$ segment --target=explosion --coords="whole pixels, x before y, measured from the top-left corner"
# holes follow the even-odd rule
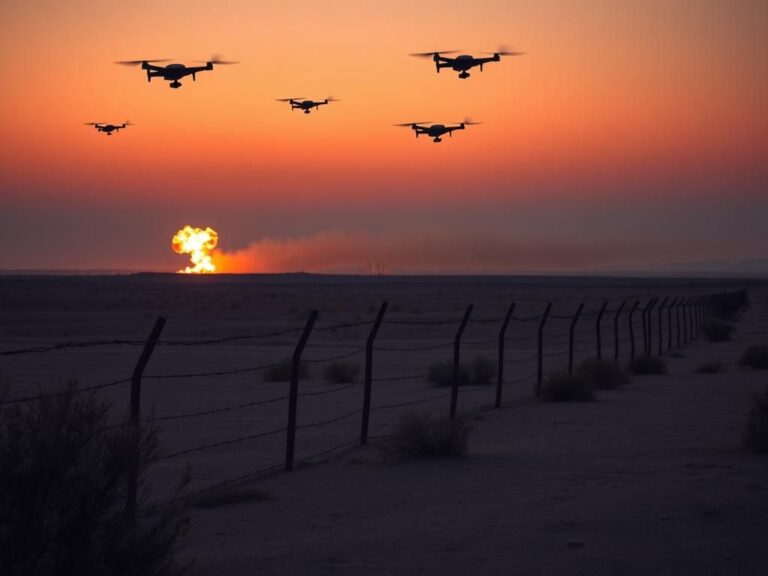
[[[218,240],[218,233],[208,226],[204,229],[192,227],[188,225],[176,232],[172,240],[172,247],[175,252],[181,254],[190,254],[190,258],[193,266],[188,266],[184,269],[177,271],[180,273],[194,274],[205,273],[213,273],[216,269],[211,256],[209,252],[216,247]]]

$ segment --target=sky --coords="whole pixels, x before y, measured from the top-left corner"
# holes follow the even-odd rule
[[[177,0],[120,2],[0,0],[0,74],[0,243],[0,269],[81,269],[174,271],[187,265],[186,256],[171,251],[171,237],[184,225],[214,228],[219,233],[216,266],[226,272],[366,271],[371,262],[380,262],[384,272],[554,272],[757,267],[768,271],[768,3],[763,0],[626,0],[324,1]],[[176,91],[159,78],[147,83],[143,70],[114,65],[117,60],[164,58],[188,64],[215,54],[241,62],[185,79]],[[456,49],[473,55],[502,45],[526,53],[487,65],[465,80],[407,53]],[[458,122],[465,118],[483,122],[437,144],[392,124],[415,121]],[[274,99],[298,97],[341,99],[307,116]],[[109,138],[83,123],[126,121],[136,124]]]

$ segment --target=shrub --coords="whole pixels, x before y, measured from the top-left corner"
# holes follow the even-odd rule
[[[449,361],[444,361],[430,365],[428,371],[427,380],[432,383],[442,386],[451,386],[453,383],[453,362]],[[458,371],[458,384],[468,384],[471,380],[471,374],[464,364],[460,363]]]
[[[323,370],[323,380],[328,383],[335,384],[344,384],[357,381],[360,371],[360,366],[356,363],[346,362],[341,360],[327,364]]]
[[[125,487],[135,439],[127,426],[112,426],[108,419],[106,404],[98,402],[93,395],[76,393],[75,382],[70,382],[57,395],[3,409],[0,415],[0,573],[10,575],[34,574],[42,576],[66,574],[112,576],[175,575],[187,571],[174,559],[187,523],[177,507],[166,507],[161,515],[134,521],[125,515]],[[157,444],[155,431],[142,427],[139,434],[139,470],[146,468],[156,455]]]
[[[448,456],[452,457],[465,455],[467,451],[468,439],[472,426],[464,419],[433,418],[429,414],[417,412],[412,412],[401,415],[394,433],[382,447],[386,454],[403,457]]]
[[[712,318],[703,323],[701,330],[706,339],[711,342],[718,342],[730,340],[730,336],[733,329],[732,325],[720,319]]]
[[[471,374],[472,382],[476,384],[489,384],[493,382],[497,374],[497,365],[495,361],[483,355],[477,355],[473,360],[471,366]]]
[[[263,380],[267,382],[286,382],[290,380],[291,366],[291,360],[285,360],[272,365],[263,371]],[[301,362],[299,365],[299,378],[309,378],[309,365],[305,362]]]
[[[618,364],[612,361],[608,361],[593,359],[582,361],[576,368],[576,372],[584,376],[596,389],[613,389],[629,381],[629,376]]]
[[[743,354],[740,363],[751,368],[760,369],[768,369],[768,346],[764,345],[755,345],[749,347]]]
[[[743,437],[744,443],[751,448],[759,452],[768,453],[768,387],[762,393],[758,393],[753,396],[751,405]]]
[[[723,366],[721,362],[717,361],[709,361],[703,363],[696,368],[694,372],[698,374],[711,374],[723,372]]]
[[[580,373],[569,374],[566,372],[555,372],[547,377],[542,386],[542,394],[545,400],[552,401],[565,401],[592,400],[594,397],[594,388],[593,384],[584,374]]]
[[[629,371],[634,374],[639,375],[665,374],[667,371],[666,363],[663,358],[651,356],[641,356],[637,357],[629,363]]]

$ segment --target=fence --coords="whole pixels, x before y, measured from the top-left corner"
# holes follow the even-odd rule
[[[78,388],[77,393],[92,393],[127,385],[129,402],[127,425],[137,443],[133,455],[137,455],[141,424],[164,425],[188,422],[218,415],[227,419],[218,429],[207,432],[211,441],[162,453],[155,461],[155,467],[199,454],[220,454],[227,462],[208,462],[209,470],[202,477],[211,476],[228,463],[255,460],[254,449],[245,454],[224,452],[265,439],[274,443],[261,451],[275,455],[275,443],[283,442],[284,458],[261,463],[243,474],[231,475],[181,495],[173,494],[163,502],[150,505],[147,511],[280,469],[292,471],[297,462],[309,462],[354,445],[366,445],[370,438],[385,435],[399,409],[418,407],[456,417],[459,409],[469,410],[490,405],[501,408],[506,398],[540,397],[545,377],[558,370],[573,371],[576,361],[590,358],[632,361],[638,355],[658,356],[680,347],[697,337],[706,318],[731,314],[748,302],[744,290],[721,294],[656,298],[612,303],[606,301],[587,309],[583,303],[568,311],[550,301],[539,313],[519,314],[515,303],[510,303],[505,315],[491,318],[476,317],[470,304],[455,318],[410,319],[388,316],[388,302],[383,302],[372,319],[322,325],[320,312],[311,309],[304,325],[276,331],[196,340],[162,339],[166,318],[158,317],[147,340],[99,340],[60,343],[0,351],[0,357],[36,356],[70,350],[125,346],[142,348],[131,376]],[[294,339],[286,381],[262,385],[259,398],[201,409],[193,398],[194,409],[158,416],[141,416],[142,388],[147,382],[214,380],[225,384],[234,378],[285,368],[284,349]],[[156,348],[182,350],[245,345],[280,351],[281,360],[232,368],[209,370],[144,374]],[[353,378],[306,390],[305,366],[346,362],[363,355],[363,386]],[[442,378],[445,389],[423,385],[430,377],[429,370],[404,370],[410,365],[405,356],[443,360],[451,375]],[[248,413],[266,406],[271,425],[253,432],[251,418],[240,417],[248,433],[232,437],[228,431],[237,425],[233,415]],[[133,460],[127,486],[126,510],[131,514],[138,512],[138,462]],[[314,337],[335,353],[320,357],[304,357],[307,344]],[[32,402],[64,393],[52,392],[1,400],[0,407]],[[487,368],[482,376],[466,377],[466,365]],[[312,444],[309,452],[297,457],[297,438]],[[481,352],[483,359],[468,364],[461,360],[470,352]],[[300,410],[319,415],[307,423],[299,419]],[[344,432],[317,433],[338,424],[344,424]],[[328,398],[340,410],[328,415]],[[343,333],[345,349],[333,338]],[[266,388],[275,388],[275,393],[262,397]],[[373,424],[379,434],[370,434]],[[285,410],[281,419],[277,406]],[[358,427],[353,435],[348,426]],[[411,338],[419,330],[420,339]]]

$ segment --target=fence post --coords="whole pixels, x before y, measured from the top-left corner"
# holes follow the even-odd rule
[[[653,332],[652,327],[652,311],[658,302],[658,298],[654,297],[649,304],[647,308],[647,315],[648,329],[646,349],[648,351],[645,353],[649,356],[653,356],[652,340],[652,336]]]
[[[318,310],[312,310],[308,318],[301,336],[295,348],[292,358],[290,377],[289,408],[288,418],[286,451],[285,470],[292,471],[294,467],[294,460],[298,390],[299,376],[301,361],[301,356],[313,328],[318,315]]]
[[[695,325],[694,319],[695,313],[695,297],[691,297],[689,301],[688,311],[689,329],[689,341],[695,339],[695,333],[694,329]]]
[[[388,304],[385,300],[381,305],[366,342],[365,375],[364,394],[360,444],[364,446],[367,444],[370,412],[370,404],[372,387],[373,359],[373,348],[375,340],[387,308]]]
[[[650,308],[650,305],[653,300],[652,298],[644,307],[641,312],[642,323],[643,331],[643,349],[644,355],[648,354],[647,348],[648,348],[647,340],[648,338],[648,331],[647,314]]]
[[[515,308],[515,304],[513,301],[510,305],[499,332],[498,349],[497,389],[496,391],[495,408],[501,408],[502,392],[504,376],[504,353],[506,333],[508,326]]]
[[[688,307],[690,302],[690,297],[686,297],[682,303],[683,331],[683,343],[684,345],[688,343],[690,334],[689,333]]]
[[[602,351],[601,328],[601,321],[606,308],[608,304],[607,299],[602,306],[597,316],[596,321],[596,336],[597,356],[597,360],[600,361],[602,360]]]
[[[638,307],[640,302],[636,300],[634,304],[630,310],[628,318],[629,329],[630,339],[630,361],[633,361],[635,357],[635,353],[636,349],[633,322],[633,315]]]
[[[159,315],[132,373],[130,403],[130,433],[132,445],[130,449],[130,464],[128,472],[126,496],[126,506],[125,511],[128,518],[135,519],[137,503],[138,481],[141,445],[140,414],[141,388],[141,381],[143,373],[158,342],[166,321],[164,317]]]
[[[680,347],[682,341],[681,334],[680,311],[685,298],[681,297],[676,301],[676,348]]]
[[[458,396],[460,357],[461,338],[474,306],[471,303],[467,308],[455,337],[454,344],[453,367],[453,378],[451,396],[451,402],[449,415],[451,419],[455,418],[456,413]]]
[[[668,307],[667,312],[668,329],[668,333],[667,352],[671,351],[672,345],[672,310],[675,305],[677,301],[677,296],[671,300],[671,301]]]
[[[619,332],[618,323],[620,315],[624,307],[625,307],[626,301],[622,301],[614,316],[614,324],[613,322],[614,330],[614,361],[618,363],[619,357]]]
[[[572,374],[573,368],[574,339],[574,330],[582,311],[584,305],[585,304],[581,303],[578,308],[571,323],[569,331],[569,360],[568,371],[569,375]]]
[[[658,310],[658,328],[659,332],[658,341],[658,353],[660,357],[663,353],[663,311],[669,300],[669,297],[665,297],[660,306]]]
[[[549,302],[541,319],[538,330],[538,354],[537,377],[535,392],[535,395],[538,399],[541,395],[541,391],[543,382],[543,332],[545,324],[549,316],[552,306],[552,302]]]

